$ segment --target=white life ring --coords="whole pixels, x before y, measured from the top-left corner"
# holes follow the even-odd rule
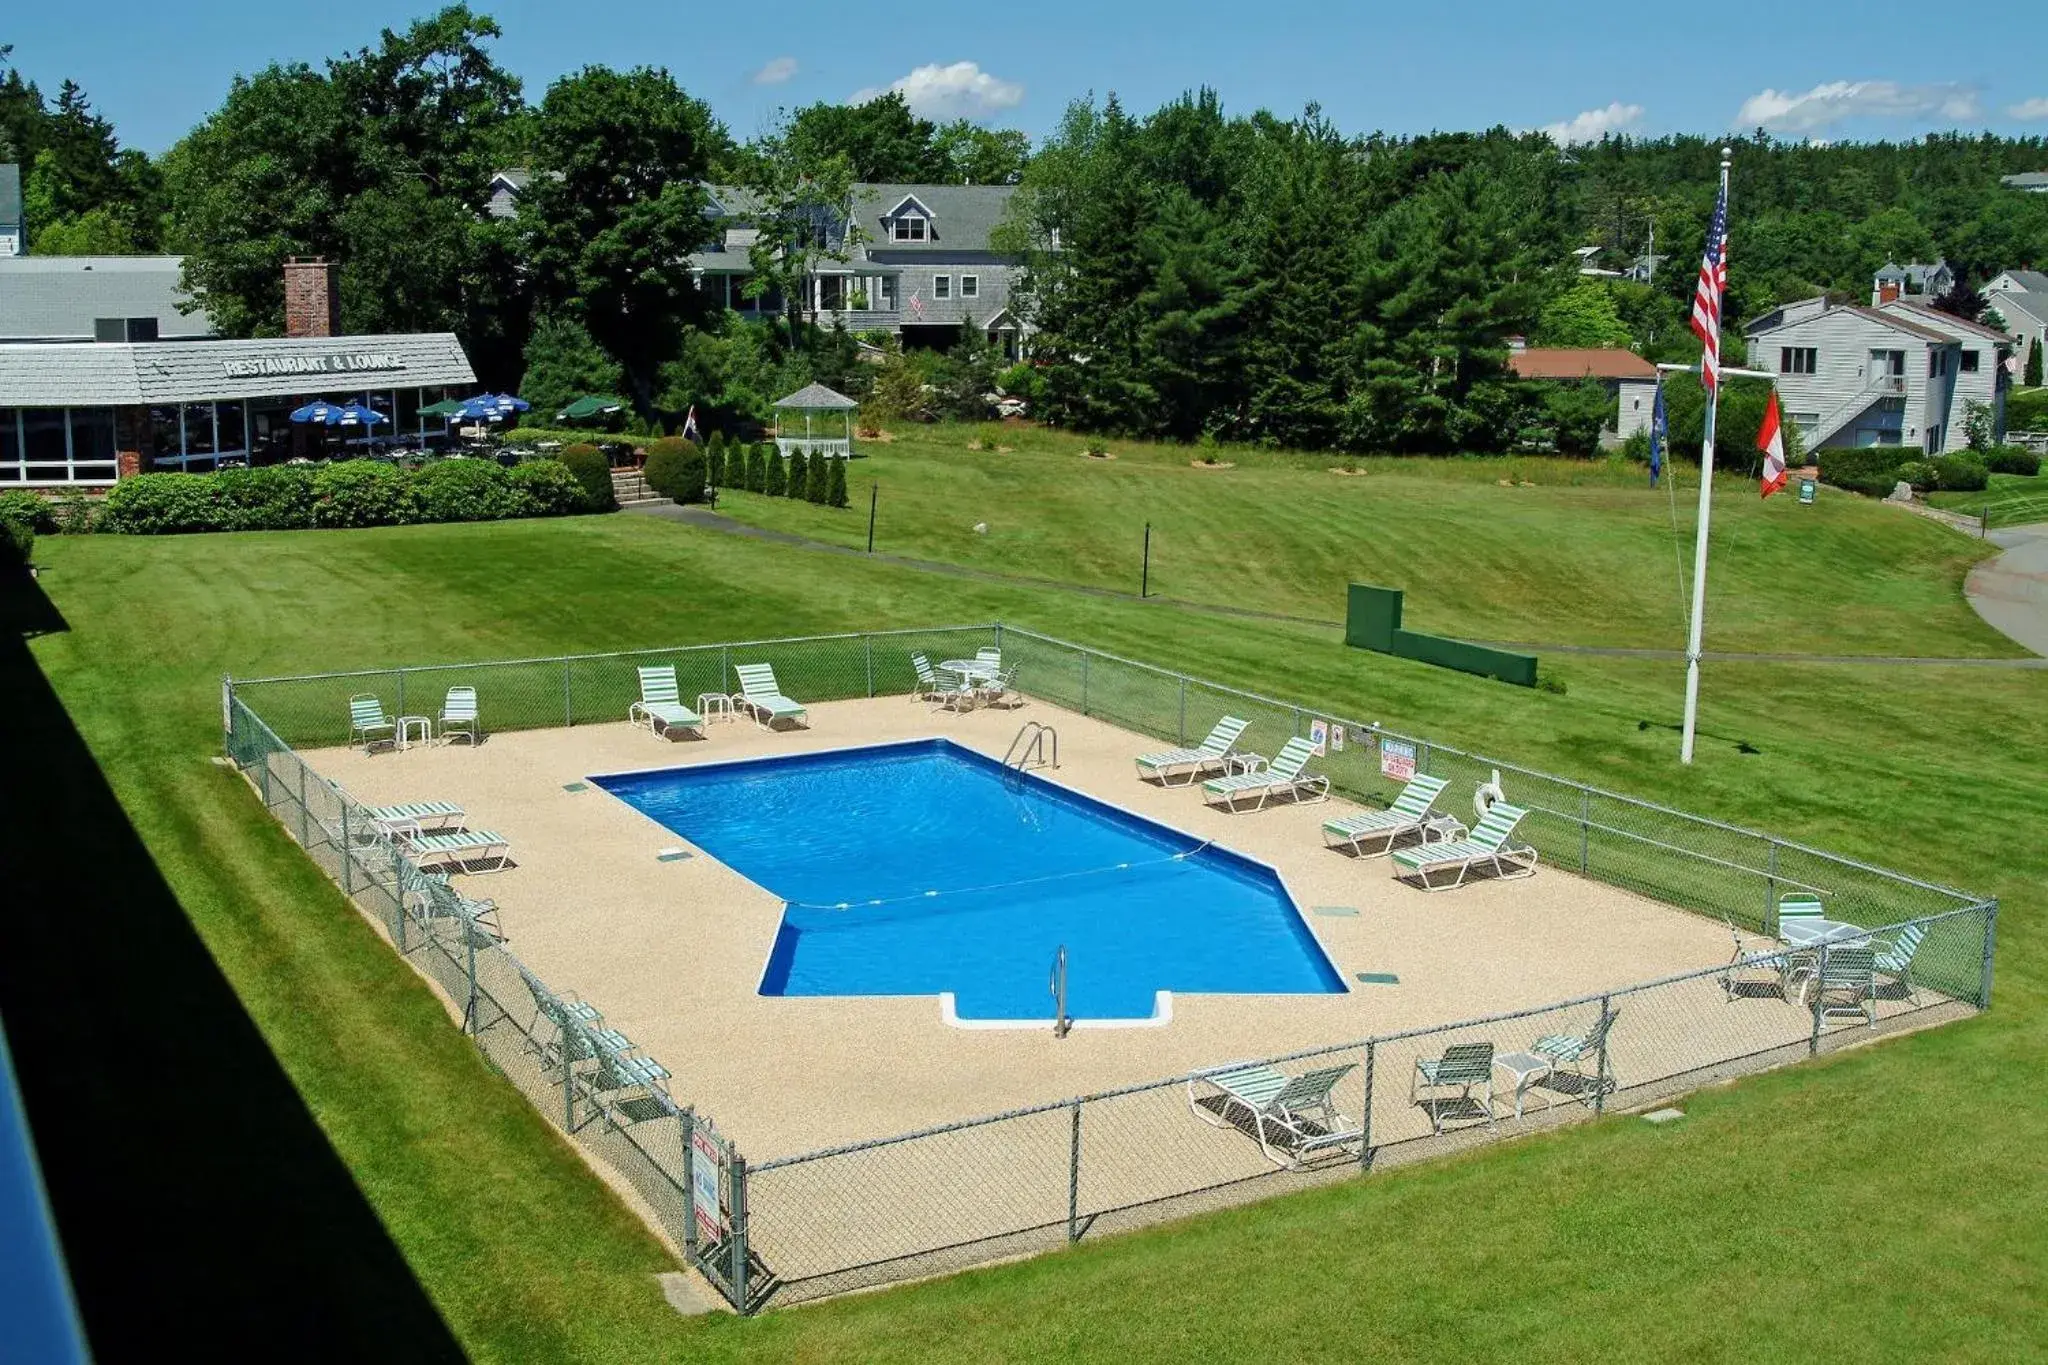
[[[1475,815],[1480,819],[1484,820],[1492,804],[1506,800],[1501,784],[1499,770],[1493,770],[1490,780],[1476,786],[1473,804]]]

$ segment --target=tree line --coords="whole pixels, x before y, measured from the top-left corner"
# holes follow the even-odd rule
[[[1408,137],[1344,132],[1312,106],[1297,117],[1228,113],[1215,91],[1197,91],[1140,117],[1111,97],[1078,101],[1036,149],[1020,133],[920,119],[897,94],[856,106],[815,103],[743,142],[664,69],[588,67],[557,80],[536,99],[492,55],[497,22],[458,4],[319,64],[276,64],[234,80],[220,106],[159,159],[125,148],[72,81],[49,100],[0,52],[0,157],[25,164],[32,251],[178,251],[191,289],[228,336],[281,331],[283,257],[317,253],[338,262],[343,327],[355,332],[453,330],[491,388],[530,388],[542,406],[585,391],[620,392],[645,419],[692,406],[760,418],[778,392],[815,379],[862,391],[875,380],[851,339],[819,330],[800,304],[804,274],[848,243],[816,230],[856,180],[1020,184],[998,243],[1028,263],[1015,303],[1036,330],[1028,385],[1039,417],[1094,431],[1358,450],[1485,451],[1538,436],[1581,447],[1597,432],[1593,394],[1514,380],[1507,343],[1628,346],[1653,359],[1696,359],[1685,317],[1719,164],[1718,138],[1613,138],[1573,148],[1507,129]],[[1800,145],[1757,134],[1734,145],[1729,317],[1738,320],[1810,294],[1862,298],[1878,266],[1946,257],[1971,284],[2009,266],[2048,263],[2048,197],[2007,191],[1998,176],[2048,166],[2043,139],[1942,134],[1907,143]],[[703,245],[710,186],[738,186],[764,228],[751,253],[757,297],[784,300],[773,324],[744,322],[698,293],[683,258]],[[931,361],[887,384],[905,395],[959,391],[970,409],[994,368],[967,346],[951,371]],[[530,170],[515,219],[483,214],[493,171]],[[1983,303],[1965,288],[1943,305],[1974,316]]]

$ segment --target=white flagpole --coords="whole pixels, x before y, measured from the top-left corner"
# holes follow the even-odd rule
[[[1687,673],[1680,762],[1689,766],[1693,760],[1703,638],[1705,585],[1707,572],[1712,479],[1719,392],[1726,373],[1722,371],[1713,387],[1704,417],[1699,506],[1697,521],[1694,571],[1687,659]],[[1723,147],[1720,171],[1720,194],[1725,205],[1731,164],[1731,149]],[[1725,315],[1725,296],[1722,302]]]

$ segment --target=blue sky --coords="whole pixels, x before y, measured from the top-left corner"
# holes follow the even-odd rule
[[[779,108],[899,86],[931,117],[964,115],[1042,135],[1073,97],[1115,90],[1131,110],[1146,111],[1190,86],[1215,85],[1234,112],[1266,107],[1290,115],[1313,99],[1346,131],[1553,126],[1566,134],[1746,130],[1761,123],[1789,137],[1893,138],[1953,127],[2048,135],[2048,75],[2035,44],[1981,39],[1926,42],[1932,21],[1924,5],[1785,0],[1769,5],[1595,7],[1568,21],[1557,8],[1526,3],[1443,6],[1182,0],[886,5],[615,0],[611,3],[476,3],[507,30],[497,55],[537,99],[550,80],[585,63],[665,65],[743,138],[766,126]],[[218,104],[231,77],[276,60],[317,62],[431,10],[432,0],[297,7],[270,0],[217,0],[204,4],[101,0],[88,6],[20,5],[0,26],[18,65],[51,92],[65,75],[79,80],[129,144],[159,152]],[[1695,47],[1702,30],[1715,34],[1712,62],[1702,65]]]

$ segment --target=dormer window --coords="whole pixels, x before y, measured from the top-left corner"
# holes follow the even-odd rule
[[[905,195],[883,215],[882,220],[891,241],[899,243],[922,243],[932,240],[931,211],[914,195]]]
[[[908,215],[894,219],[892,237],[896,242],[923,242],[927,240],[927,227],[926,220],[919,216]]]

